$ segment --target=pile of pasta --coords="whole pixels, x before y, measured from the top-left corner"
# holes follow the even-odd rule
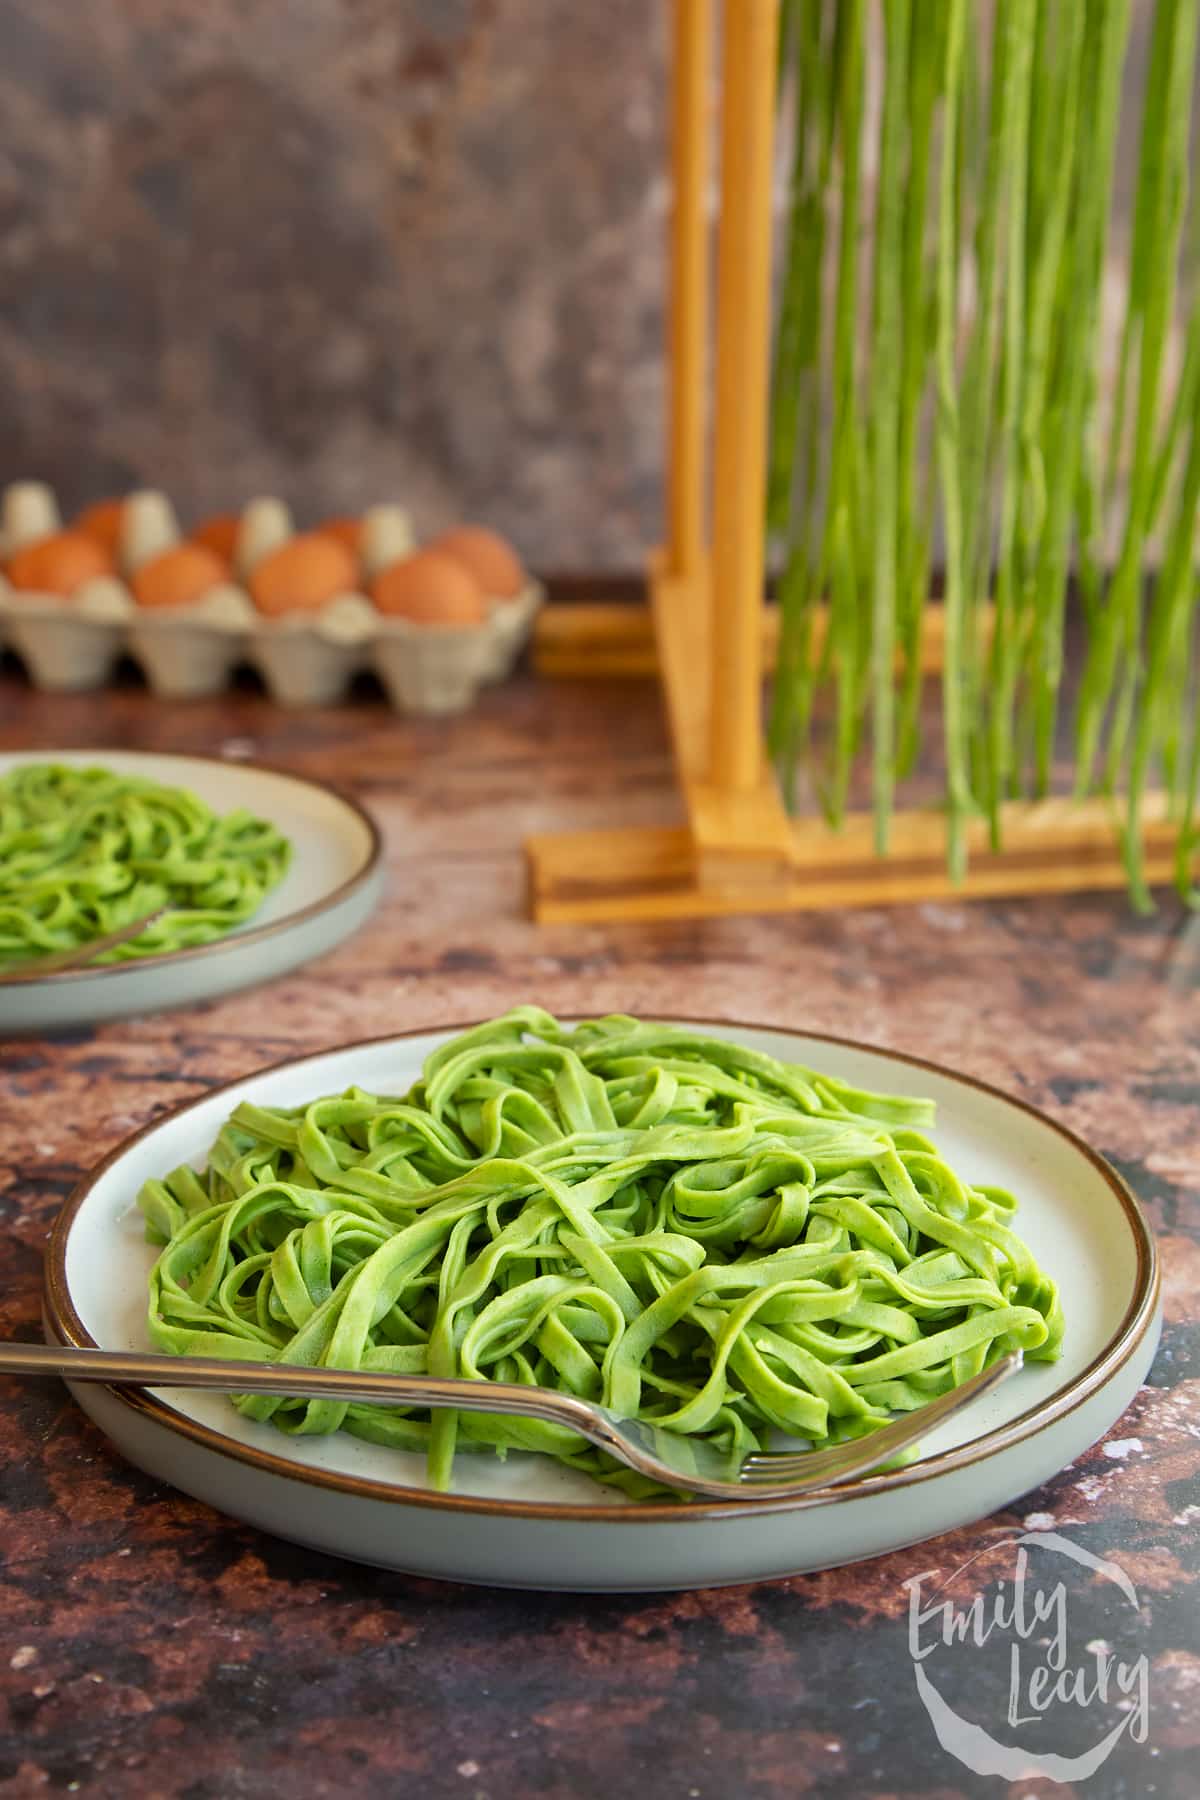
[[[778,1432],[820,1445],[864,1434],[943,1393],[1015,1346],[1031,1358],[1054,1359],[1064,1330],[1056,1289],[1012,1230],[1013,1197],[956,1175],[931,1143],[932,1103],[861,1092],[836,1079],[692,1029],[612,1016],[569,1027],[535,1006],[523,1006],[438,1048],[409,1092],[391,1097],[353,1089],[290,1109],[240,1104],[214,1142],[202,1173],[185,1166],[141,1191],[148,1236],[164,1246],[150,1278],[149,1329],[166,1351],[533,1384],[565,1391],[743,1455]],[[448,1488],[458,1450],[541,1452],[640,1496],[656,1490],[562,1427],[486,1414],[241,1395],[239,1411],[297,1435],[342,1431],[426,1456],[431,1486]]]
[[[163,908],[170,908],[141,934],[96,956],[95,964],[134,959],[210,942],[252,916],[286,872],[290,857],[289,841],[272,825],[241,809],[221,816],[188,791],[97,767],[29,762],[0,779],[0,967],[79,947]]]

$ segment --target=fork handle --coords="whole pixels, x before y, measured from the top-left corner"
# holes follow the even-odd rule
[[[611,1441],[592,1408],[568,1395],[507,1383],[454,1379],[194,1356],[179,1356],[9,1342],[0,1344],[0,1374],[61,1377],[69,1381],[211,1390],[227,1393],[251,1393],[389,1405],[451,1408],[529,1417],[563,1425],[606,1445]]]
[[[133,939],[161,918],[171,908],[165,905],[108,933],[66,950],[51,952],[42,957],[29,959],[0,972],[0,983],[29,981],[42,975],[85,966],[105,951]]]

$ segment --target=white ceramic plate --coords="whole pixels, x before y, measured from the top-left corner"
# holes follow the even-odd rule
[[[796,1501],[635,1505],[581,1474],[535,1456],[459,1458],[455,1495],[428,1493],[420,1458],[347,1437],[295,1439],[240,1417],[219,1395],[74,1386],[76,1398],[131,1461],[180,1489],[283,1537],[357,1560],[455,1580],[549,1589],[656,1590],[770,1578],[872,1556],[983,1517],[1048,1479],[1106,1432],[1129,1404],[1149,1368],[1160,1329],[1159,1280],[1153,1239],[1139,1207],[1113,1171],[1078,1139],[1020,1102],[942,1068],[846,1042],[745,1026],[710,1025],[707,1030],[867,1087],[935,1098],[940,1146],[965,1175],[1010,1188],[1022,1198],[1018,1227],[1040,1262],[1061,1284],[1067,1323],[1064,1357],[1055,1365],[1033,1364],[926,1440],[921,1461],[903,1470],[865,1477],[852,1492],[825,1490]],[[62,1341],[124,1350],[150,1347],[145,1329],[146,1277],[155,1253],[145,1245],[135,1204],[141,1181],[190,1160],[198,1166],[229,1111],[241,1100],[286,1107],[359,1083],[370,1091],[403,1092],[447,1032],[378,1040],[301,1058],[231,1084],[157,1121],[112,1153],[70,1198],[55,1228],[48,1259],[47,1326]]]
[[[0,1036],[75,1027],[205,1001],[274,977],[328,951],[362,924],[378,900],[383,872],[379,832],[359,805],[319,782],[253,764],[189,756],[100,748],[0,755],[0,777],[29,761],[100,766],[190,790],[220,813],[242,806],[271,822],[293,842],[292,866],[255,916],[214,942],[133,962],[62,971],[0,985]]]

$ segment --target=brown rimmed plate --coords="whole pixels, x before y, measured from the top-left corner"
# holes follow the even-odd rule
[[[273,978],[330,950],[363,923],[379,899],[384,874],[379,828],[357,802],[319,781],[244,761],[98,747],[86,750],[54,750],[0,754],[0,779],[20,765],[34,762],[97,766],[190,790],[219,813],[243,807],[272,822],[293,843],[290,869],[254,917],[214,942],[134,961],[41,974],[0,986],[0,1037],[78,1027],[208,1000]]]
[[[1133,1398],[1152,1361],[1161,1322],[1158,1267],[1152,1234],[1134,1197],[1103,1159],[1064,1128],[1020,1101],[940,1066],[840,1039],[746,1025],[703,1023],[711,1032],[877,1090],[928,1096],[938,1103],[938,1146],[967,1177],[1009,1188],[1022,1198],[1017,1229],[1061,1286],[1068,1327],[1062,1360],[1032,1366],[927,1440],[917,1464],[793,1501],[635,1505],[577,1473],[538,1457],[460,1458],[455,1494],[430,1493],[419,1458],[344,1437],[294,1439],[240,1417],[221,1396],[76,1386],[75,1397],[130,1460],[174,1486],[276,1534],[332,1553],[411,1572],[502,1586],[619,1591],[706,1586],[781,1576],[872,1556],[987,1516],[1042,1483],[1109,1431]],[[226,1086],[157,1120],[116,1149],[73,1194],[56,1224],[47,1260],[46,1329],[63,1342],[119,1349],[145,1348],[146,1278],[155,1253],[143,1241],[135,1197],[143,1180],[189,1160],[199,1165],[223,1121],[239,1101],[290,1106],[357,1084],[374,1091],[402,1092],[418,1074],[422,1060],[454,1030],[378,1039],[295,1059]]]

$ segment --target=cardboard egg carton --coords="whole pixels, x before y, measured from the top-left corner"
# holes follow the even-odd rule
[[[143,565],[184,541],[171,504],[164,494],[144,490],[124,502],[116,548],[117,574],[96,575],[68,595],[15,589],[0,572],[0,643],[16,651],[36,686],[51,690],[85,690],[103,685],[123,653],[136,659],[153,691],[167,698],[190,698],[219,693],[240,663],[256,667],[273,698],[286,706],[329,704],[340,699],[359,670],[374,670],[397,711],[422,715],[447,715],[467,709],[483,685],[502,680],[511,672],[544,596],[533,579],[515,597],[491,600],[485,622],[469,625],[416,623],[381,613],[365,592],[334,595],[320,610],[267,615],[257,609],[246,584],[256,564],[296,535],[287,507],[275,498],[254,499],[241,514],[234,546],[231,575],[185,605],[139,606],[128,583]],[[0,565],[23,549],[63,529],[56,497],[43,483],[19,483],[6,489],[0,511]],[[359,558],[364,582],[416,549],[408,514],[396,505],[380,505],[364,514]]]

